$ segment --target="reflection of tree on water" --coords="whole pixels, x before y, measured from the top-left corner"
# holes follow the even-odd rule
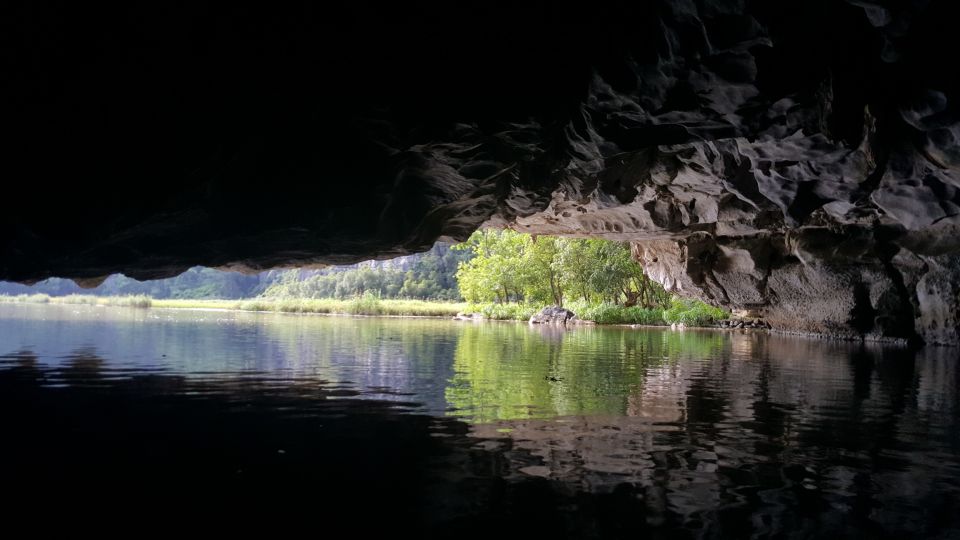
[[[576,495],[530,478],[504,482],[506,460],[496,443],[483,450],[459,420],[413,414],[391,402],[323,398],[338,391],[307,382],[283,384],[254,374],[236,379],[184,377],[156,373],[140,374],[125,370],[126,378],[117,378],[108,361],[89,348],[72,352],[69,367],[41,365],[29,351],[0,358],[0,412],[3,416],[5,441],[0,447],[0,463],[5,464],[4,487],[18,496],[4,504],[8,520],[42,513],[64,519],[84,517],[79,523],[112,519],[152,521],[173,506],[177,511],[162,515],[165,523],[217,520],[218,526],[248,526],[252,522],[310,525],[334,531],[351,528],[378,535],[410,533],[415,537],[503,537],[503,527],[528,539],[546,531],[557,536],[579,537],[601,527],[631,522],[635,516],[617,514],[615,504],[588,494]],[[357,508],[377,513],[373,523],[356,525]],[[510,450],[512,458],[533,461],[520,450]],[[570,505],[588,502],[586,509],[570,514]],[[72,384],[62,386],[63,372],[69,372]]]
[[[66,384],[83,384],[87,382],[93,381],[101,377],[107,365],[104,359],[98,356],[93,348],[88,347],[75,350],[74,352],[67,356],[64,364],[60,369],[55,372],[53,376]]]
[[[269,377],[203,378],[116,370],[91,347],[73,351],[63,365],[45,366],[28,350],[0,357],[0,416],[5,441],[0,446],[4,488],[17,495],[4,502],[4,514],[8,521],[52,516],[78,523],[124,520],[162,521],[168,523],[215,520],[220,527],[262,521],[274,528],[278,522],[316,525],[318,520],[333,531],[357,526],[354,516],[360,507],[377,513],[377,521],[362,526],[363,534],[407,532],[428,536],[434,530],[463,522],[459,515],[477,512],[477,500],[508,498],[497,475],[477,476],[478,465],[498,460],[493,452],[479,452],[462,435],[467,428],[455,420],[416,415],[392,402],[344,398],[341,391],[303,381],[279,385]],[[481,508],[477,522],[513,523],[511,515],[490,516]]]
[[[641,528],[669,525],[702,536],[812,537],[829,530],[832,537],[869,535],[947,537],[957,530],[960,513],[960,441],[958,427],[960,377],[954,350],[929,348],[920,352],[750,334],[582,329],[544,336],[522,325],[388,326],[377,323],[360,330],[336,323],[264,324],[254,334],[240,328],[227,335],[269,342],[254,351],[270,355],[259,365],[277,370],[208,373],[171,369],[170,374],[137,372],[100,348],[71,348],[53,360],[24,350],[0,358],[0,411],[5,411],[5,438],[18,443],[0,445],[0,462],[24,464],[13,472],[31,497],[48,496],[36,491],[75,480],[78,487],[102,482],[97,471],[109,471],[111,482],[133,491],[145,481],[167,486],[165,476],[195,487],[196,478],[214,479],[227,491],[283,497],[285,487],[307,484],[349,490],[360,500],[378,495],[385,507],[417,500],[410,486],[443,467],[445,495],[486,497],[450,503],[465,508],[493,508],[516,485],[532,486],[552,518],[565,514],[578,521],[610,500],[631,512],[621,524]],[[389,380],[410,386],[447,383],[444,399],[473,421],[471,441],[463,438],[469,427],[454,419],[412,415],[400,404],[351,399],[351,392],[315,377],[291,377],[287,368],[308,370],[312,364],[348,374],[370,373],[360,384]],[[236,478],[237,469],[262,475],[247,485]],[[208,336],[199,341],[206,348],[220,339]],[[151,343],[181,343],[171,335]]]
[[[529,329],[523,325],[466,326],[459,339],[454,357],[455,374],[446,391],[447,400],[458,415],[469,416],[473,422],[583,414],[643,414],[644,392],[656,401],[660,384],[684,379],[677,377],[678,362],[682,359],[711,357],[727,339],[722,333],[643,331],[591,328],[542,332],[539,328]],[[652,377],[652,384],[644,383]]]
[[[563,341],[566,334],[572,330],[563,325],[555,324],[538,324],[536,325],[530,325],[529,330],[538,334],[542,338],[544,342],[549,342],[561,344]]]
[[[859,537],[864,531],[938,534],[938,526],[955,523],[960,507],[960,447],[956,403],[938,396],[957,396],[958,370],[949,350],[928,348],[918,355],[902,349],[828,343],[756,335],[739,337],[713,350],[720,356],[704,361],[691,358],[649,367],[640,388],[630,395],[628,410],[633,416],[608,416],[599,411],[583,411],[584,415],[561,419],[511,418],[474,426],[476,435],[509,437],[514,447],[539,456],[542,463],[517,462],[519,471],[597,490],[616,489],[624,484],[643,501],[644,514],[677,524],[731,536],[756,534],[810,537],[824,530],[837,531],[840,536]],[[657,404],[663,413],[658,420],[642,411]]]
[[[0,356],[0,372],[11,373],[38,373],[40,366],[38,356],[33,352],[29,350],[20,350],[6,355]]]
[[[45,382],[46,377],[36,354],[29,350],[20,350],[0,357],[0,383],[9,388],[8,392],[19,394],[25,389]]]

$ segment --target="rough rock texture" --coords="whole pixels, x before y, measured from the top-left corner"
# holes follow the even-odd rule
[[[746,238],[718,238],[708,235],[695,235],[680,241],[664,240],[637,243],[633,251],[651,276],[673,290],[695,296],[712,303],[755,310],[775,329],[853,338],[864,336],[870,339],[922,340],[929,343],[952,344],[957,342],[960,272],[957,256],[929,256],[879,243],[869,236],[855,236],[855,232],[810,229],[786,234],[759,235]]]
[[[272,6],[268,12],[233,6],[127,6],[125,11],[98,12],[83,4],[11,8],[4,56],[4,161],[6,210],[0,217],[0,278],[28,281],[56,275],[91,283],[118,270],[140,279],[170,276],[196,264],[245,268],[348,262],[424,250],[438,238],[463,238],[483,223],[524,231],[628,239],[657,279],[682,291],[725,305],[760,309],[773,326],[784,330],[960,343],[957,318],[960,239],[960,78],[954,63],[957,3],[949,0],[782,0],[661,0],[620,5],[591,4],[549,11],[538,4],[405,2],[382,10],[361,2]]]
[[[530,317],[529,324],[558,324],[565,325],[574,321],[578,318],[575,313],[567,309],[556,306],[549,306],[544,308],[539,312]]]

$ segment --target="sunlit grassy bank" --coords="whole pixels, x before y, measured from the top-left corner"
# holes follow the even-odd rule
[[[226,308],[247,311],[265,311],[295,313],[317,313],[386,316],[413,316],[452,317],[467,307],[466,303],[457,303],[433,301],[393,299],[380,299],[370,295],[349,300],[327,299],[254,299],[235,301],[215,301],[224,304],[230,304]],[[158,307],[200,307],[177,304],[185,304],[192,301],[176,300],[158,300],[153,304]]]
[[[673,299],[668,309],[630,307],[609,303],[590,304],[580,301],[571,302],[563,306],[574,312],[582,320],[593,321],[599,324],[625,324],[660,325],[683,324],[687,326],[711,326],[717,322],[731,317],[729,312],[695,300]],[[494,304],[471,305],[465,310],[469,313],[478,313],[489,319],[502,320],[527,320],[543,306],[519,303]]]
[[[39,303],[96,305],[147,308],[158,302],[148,296],[142,295],[114,296],[98,296],[73,294],[62,296],[52,296],[45,294],[0,295],[0,303]]]
[[[348,300],[326,299],[267,299],[225,300],[201,299],[154,299],[144,295],[130,296],[111,296],[105,297],[89,295],[50,296],[43,294],[0,296],[0,302],[9,303],[46,303],[114,306],[197,309],[218,309],[296,313],[317,313],[363,315],[452,317],[467,308],[466,303],[436,302],[416,300],[384,299],[368,296]]]
[[[260,298],[240,300],[193,299],[154,299],[144,295],[122,296],[104,296],[82,295],[50,296],[41,294],[11,296],[0,295],[0,303],[40,303],[114,306],[146,308],[216,309],[292,313],[345,314],[351,315],[452,317],[461,312],[482,314],[485,319],[526,321],[544,306],[532,304],[510,303],[475,305],[460,303],[416,300],[382,299],[369,295],[348,300],[330,299],[276,299]],[[680,323],[690,326],[706,326],[729,317],[729,313],[700,302],[676,299],[668,309],[629,307],[607,303],[589,304],[582,302],[572,302],[566,305],[582,319],[602,324],[624,324],[665,325]]]

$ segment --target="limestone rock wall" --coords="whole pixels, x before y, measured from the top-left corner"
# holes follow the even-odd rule
[[[877,245],[868,237],[851,242],[846,234],[816,230],[804,230],[786,235],[768,235],[746,239],[717,239],[706,234],[681,240],[661,240],[634,244],[634,254],[652,277],[669,289],[719,305],[757,310],[774,329],[807,334],[957,345],[960,326],[957,317],[960,297],[958,257],[921,255],[890,245]]]

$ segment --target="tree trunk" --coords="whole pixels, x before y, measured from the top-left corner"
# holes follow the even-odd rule
[[[562,307],[562,292],[560,289],[552,272],[551,272],[549,276],[549,280],[551,289],[551,293],[554,301],[556,305]]]

